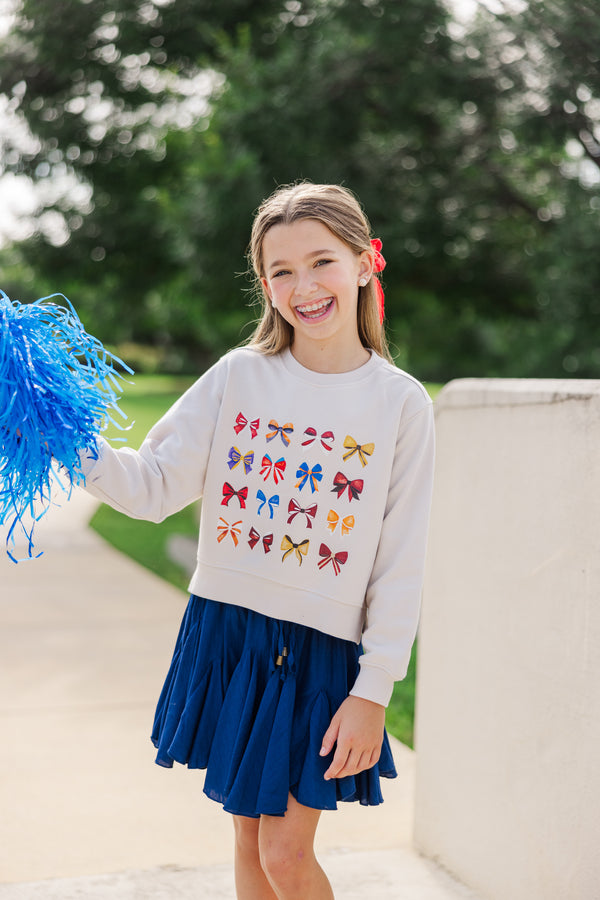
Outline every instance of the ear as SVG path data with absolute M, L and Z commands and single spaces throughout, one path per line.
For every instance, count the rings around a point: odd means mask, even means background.
M 272 294 L 269 285 L 268 281 L 265 277 L 261 277 L 260 281 L 264 292 L 267 297 L 272 301 Z
M 276 309 L 276 308 L 272 292 L 270 288 L 268 280 L 264 277 L 261 278 L 261 284 L 265 295 L 270 301 L 271 305 Z
M 359 259 L 358 280 L 366 279 L 366 284 L 372 276 L 374 260 L 372 251 L 365 250 L 360 255 Z

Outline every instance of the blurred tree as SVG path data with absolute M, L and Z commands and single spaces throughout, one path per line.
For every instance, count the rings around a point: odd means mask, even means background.
M 575 0 L 531 0 L 517 13 L 510 11 L 510 3 L 504 4 L 505 12 L 483 13 L 465 40 L 466 51 L 479 60 L 485 73 L 493 73 L 497 91 L 499 164 L 510 184 L 519 184 L 543 229 L 543 238 L 538 227 L 521 248 L 520 265 L 530 271 L 530 322 L 505 322 L 502 343 L 512 346 L 515 357 L 512 368 L 514 374 L 600 376 L 600 18 L 597 4 Z
M 484 76 L 472 77 L 473 66 L 453 67 L 454 46 L 445 32 L 446 14 L 437 3 L 420 0 L 398 7 L 397 3 L 348 4 L 341 16 L 339 6 L 322 6 L 318 15 L 304 17 L 273 57 L 255 59 L 250 36 L 239 31 L 236 40 L 221 42 L 221 60 L 228 81 L 211 118 L 210 129 L 169 136 L 168 155 L 181 154 L 178 182 L 164 199 L 171 209 L 162 219 L 174 227 L 171 242 L 185 252 L 180 236 L 186 233 L 188 258 L 182 270 L 181 296 L 219 296 L 220 323 L 240 324 L 239 285 L 232 274 L 241 268 L 251 209 L 276 185 L 304 177 L 317 181 L 342 181 L 357 191 L 384 241 L 388 261 L 387 310 L 402 363 L 419 362 L 429 375 L 443 377 L 448 357 L 461 355 L 456 343 L 462 338 L 467 363 L 486 348 L 470 324 L 476 316 L 520 313 L 526 288 L 518 266 L 507 264 L 507 252 L 516 253 L 516 233 L 542 227 L 515 187 L 509 194 L 501 172 L 474 172 L 470 119 L 475 103 L 494 109 L 493 83 Z M 177 309 L 176 297 L 164 295 L 165 315 Z M 496 231 L 481 228 L 481 221 L 494 221 Z M 454 342 L 454 354 L 446 353 L 447 342 Z
M 565 16 L 566 2 L 532 3 L 522 15 L 483 16 L 475 29 L 460 33 L 450 25 L 446 8 L 437 0 L 271 0 L 218 3 L 207 0 L 119 0 L 53 4 L 24 0 L 20 19 L 0 56 L 0 90 L 11 93 L 39 141 L 38 151 L 22 158 L 13 153 L 13 167 L 43 180 L 57 179 L 69 171 L 94 188 L 89 208 L 79 211 L 58 200 L 72 236 L 59 250 L 39 240 L 26 246 L 26 257 L 42 276 L 73 296 L 88 325 L 105 339 L 157 341 L 175 349 L 175 358 L 198 361 L 240 340 L 240 327 L 248 318 L 241 278 L 252 211 L 275 185 L 302 178 L 342 182 L 357 191 L 385 245 L 388 318 L 400 361 L 425 377 L 442 379 L 455 374 L 561 374 L 553 367 L 581 365 L 569 349 L 577 338 L 572 306 L 554 299 L 560 284 L 587 291 L 579 257 L 582 234 L 590 250 L 596 239 L 590 227 L 599 214 L 576 172 L 568 173 L 567 137 L 582 142 L 581 130 L 569 128 L 575 114 L 561 95 L 575 53 L 582 71 L 569 96 L 585 83 L 590 98 L 570 101 L 589 121 L 595 87 L 592 83 L 595 20 L 571 43 L 578 16 Z M 574 253 L 556 267 L 556 246 L 563 228 Z M 590 292 L 577 306 L 579 318 L 594 314 Z M 594 362 L 591 345 L 584 359 Z
M 72 191 L 50 198 L 49 205 L 63 215 L 71 239 L 58 249 L 40 236 L 26 244 L 23 253 L 41 277 L 74 297 L 90 328 L 114 341 L 126 338 L 172 342 L 156 304 L 157 289 L 177 279 L 181 257 L 165 252 L 164 229 L 156 203 L 157 185 L 176 183 L 178 178 L 165 154 L 165 139 L 170 129 L 188 128 L 199 122 L 205 128 L 209 96 L 216 95 L 223 78 L 210 67 L 215 60 L 217 41 L 237 30 L 239 22 L 246 22 L 259 48 L 263 25 L 281 6 L 280 0 L 179 0 L 175 3 L 155 3 L 150 0 L 104 0 L 46 3 L 41 0 L 23 0 L 17 21 L 0 54 L 0 90 L 12 98 L 13 105 L 22 112 L 39 144 L 27 154 L 7 146 L 3 155 L 5 169 L 29 175 L 38 183 L 61 183 L 70 173 L 93 190 L 91 201 L 80 205 Z

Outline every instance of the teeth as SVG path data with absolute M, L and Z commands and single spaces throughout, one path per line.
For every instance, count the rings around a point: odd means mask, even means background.
M 301 306 L 296 307 L 301 313 L 314 312 L 319 310 L 323 308 L 329 304 L 331 298 L 327 298 L 329 299 L 322 300 L 315 303 Z

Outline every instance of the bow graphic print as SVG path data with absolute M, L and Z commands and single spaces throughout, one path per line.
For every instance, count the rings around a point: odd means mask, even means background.
M 248 493 L 248 487 L 245 486 L 236 491 L 229 482 L 225 482 L 222 489 L 223 497 L 221 504 L 222 505 L 228 506 L 230 500 L 235 496 L 239 500 L 240 508 L 245 509 L 246 507 L 245 501 L 246 501 Z
M 268 454 L 265 454 L 262 459 L 260 474 L 264 476 L 264 480 L 266 481 L 271 473 L 272 472 L 275 483 L 277 485 L 279 481 L 283 479 L 286 467 L 286 463 L 283 457 L 274 462 L 273 462 Z
M 247 418 L 240 412 L 236 418 L 236 423 L 233 427 L 237 435 L 249 424 L 252 439 L 253 439 L 257 436 L 260 423 L 260 419 L 258 418 L 253 420 L 249 423 Z
M 335 439 L 333 432 L 329 430 L 324 432 L 320 436 L 320 440 L 322 447 L 327 451 L 333 450 L 332 445 Z M 308 438 L 302 442 L 302 446 L 307 446 L 313 443 L 318 436 L 315 428 L 310 427 L 305 430 L 304 434 Z
M 300 565 L 302 564 L 302 557 L 307 555 L 310 540 L 306 539 L 297 544 L 292 541 L 289 535 L 285 535 L 281 543 L 281 550 L 283 551 L 282 562 L 286 559 L 287 556 L 293 552 L 295 552 Z
M 259 516 L 266 502 L 268 503 L 269 511 L 269 518 L 273 520 L 274 508 L 279 506 L 279 495 L 273 495 L 267 500 L 266 496 L 263 491 L 259 489 L 257 493 L 257 498 L 260 502 L 257 512 Z
M 350 515 L 343 518 L 341 524 L 341 534 L 344 535 L 349 533 L 355 525 L 355 519 L 353 515 Z M 330 510 L 327 517 L 328 527 L 333 534 L 339 522 L 340 518 L 337 512 Z
M 285 446 L 289 446 L 290 442 L 290 436 L 294 431 L 294 427 L 292 423 L 286 423 L 285 425 L 279 426 L 275 420 L 270 420 L 268 427 L 272 430 L 266 434 L 266 438 L 268 442 L 276 438 L 279 433 L 281 439 Z
M 219 522 L 223 524 L 217 524 L 217 529 L 219 533 L 217 540 L 219 543 L 229 534 L 231 537 L 235 546 L 238 546 L 238 537 L 241 531 L 241 527 L 242 519 L 230 524 L 223 518 L 219 517 Z
M 249 534 L 249 544 L 252 550 L 261 539 L 259 534 L 254 527 L 251 527 Z M 271 551 L 271 547 L 273 542 L 273 534 L 271 533 L 263 536 L 262 541 L 265 554 Z
M 331 563 L 336 576 L 340 574 L 340 566 L 346 563 L 348 556 L 348 551 L 343 551 L 339 552 L 334 555 L 330 549 L 323 543 L 320 544 L 319 555 L 323 558 L 319 560 L 318 565 L 320 569 L 324 568 L 327 564 Z
M 368 461 L 367 457 L 372 455 L 375 447 L 374 443 L 370 443 L 359 445 L 354 438 L 347 434 L 343 444 L 347 451 L 343 456 L 343 460 L 346 461 L 351 458 L 354 454 L 358 454 L 358 457 L 363 467 L 367 465 Z
M 317 482 L 322 480 L 322 467 L 320 464 L 316 464 L 312 469 L 309 469 L 307 462 L 303 462 L 299 467 L 296 473 L 296 477 L 300 479 L 296 486 L 301 491 L 308 479 L 311 487 L 311 492 L 319 491 Z
M 296 515 L 303 514 L 306 516 L 306 524 L 308 528 L 312 528 L 312 523 L 311 518 L 314 519 L 317 511 L 317 504 L 307 508 L 301 508 L 295 499 L 290 499 L 288 506 L 289 517 L 287 521 L 288 525 L 292 522 Z
M 356 479 L 351 481 L 339 471 L 334 478 L 332 492 L 337 492 L 338 499 L 342 497 L 346 488 L 348 488 L 348 492 L 349 502 L 353 499 L 359 499 L 359 495 L 362 493 L 364 482 L 362 479 Z
M 228 465 L 231 471 L 241 460 L 243 462 L 244 468 L 247 475 L 251 471 L 254 458 L 254 454 L 253 450 L 243 455 L 236 446 L 232 446 L 229 451 Z

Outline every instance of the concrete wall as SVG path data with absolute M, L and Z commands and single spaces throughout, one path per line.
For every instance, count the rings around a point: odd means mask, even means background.
M 600 896 L 600 381 L 466 380 L 451 382 L 437 400 L 438 453 L 430 545 L 419 642 L 416 738 L 417 761 L 415 843 L 422 852 L 438 861 L 488 900 L 598 900 Z

